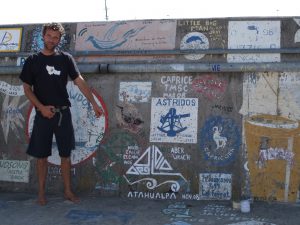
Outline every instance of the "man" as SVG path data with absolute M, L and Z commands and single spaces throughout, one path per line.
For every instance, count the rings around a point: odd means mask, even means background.
M 43 34 L 44 48 L 38 54 L 34 54 L 27 58 L 19 78 L 23 81 L 24 93 L 36 109 L 36 114 L 29 145 L 26 153 L 37 158 L 38 192 L 38 202 L 41 206 L 46 204 L 45 189 L 48 166 L 47 159 L 51 154 L 53 133 L 55 137 L 61 161 L 61 168 L 64 187 L 64 197 L 69 200 L 75 203 L 79 203 L 79 198 L 72 192 L 70 171 L 71 167 L 70 155 L 75 146 L 74 130 L 72 124 L 70 108 L 71 104 L 69 98 L 66 87 L 69 77 L 75 83 L 86 98 L 88 99 L 92 106 L 96 117 L 100 117 L 102 113 L 101 109 L 97 104 L 87 84 L 81 75 L 75 62 L 72 56 L 65 52 L 61 52 L 56 49 L 64 32 L 63 26 L 59 23 L 50 23 L 43 26 L 42 36 Z

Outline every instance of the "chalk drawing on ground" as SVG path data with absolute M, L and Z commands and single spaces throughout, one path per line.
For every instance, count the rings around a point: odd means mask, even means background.
M 189 225 L 191 224 L 181 221 L 175 221 L 173 222 L 169 224 L 170 223 L 164 225 Z
M 276 225 L 276 224 L 265 222 L 261 222 L 253 220 L 248 220 L 250 221 L 246 221 L 235 223 L 231 223 L 226 225 Z
M 87 223 L 89 224 L 93 223 L 94 224 L 100 222 L 101 224 L 103 223 L 107 224 L 106 222 L 112 222 L 119 224 L 119 223 L 123 224 L 127 224 L 135 215 L 134 213 L 118 211 L 119 212 L 111 211 L 93 211 L 89 210 L 71 209 L 66 215 L 65 217 L 70 220 L 74 222 L 77 224 Z
M 162 210 L 162 212 L 166 215 L 171 215 L 173 217 L 182 218 L 186 218 L 191 217 L 190 213 L 190 209 L 188 208 L 187 207 L 184 202 L 176 202 L 173 204 L 169 204 L 167 208 Z

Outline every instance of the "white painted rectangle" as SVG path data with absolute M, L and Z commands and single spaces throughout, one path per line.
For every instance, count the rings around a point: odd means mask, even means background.
M 280 33 L 281 35 L 280 21 L 229 21 L 228 28 L 228 49 L 280 49 Z M 243 62 L 280 62 L 280 53 L 274 53 L 270 54 L 262 53 L 256 54 L 227 54 L 227 62 L 234 62 L 238 63 Z
M 19 182 L 23 182 L 28 183 L 29 181 L 29 177 L 30 163 L 29 161 L 11 160 L 0 160 L 0 180 L 2 181 Z
M 22 28 L 0 28 L 0 52 L 17 52 L 20 50 L 21 44 Z
M 231 199 L 232 187 L 232 175 L 230 174 L 218 173 L 200 173 L 199 176 L 200 181 L 200 185 L 199 190 L 200 188 L 200 192 L 199 194 L 201 199 L 210 200 L 229 200 Z
M 119 99 L 119 101 L 123 102 L 128 101 L 126 102 L 138 103 L 149 102 L 151 94 L 152 82 L 120 82 Z
M 96 22 L 78 23 L 77 26 L 75 50 L 78 51 L 104 51 L 111 50 L 115 51 L 132 50 L 136 52 L 140 52 L 144 50 L 162 50 L 173 49 L 175 48 L 176 34 L 176 28 L 177 24 L 176 20 L 165 20 L 163 23 L 158 20 L 139 21 L 135 21 L 109 22 Z
M 152 98 L 151 111 L 151 123 L 150 138 L 150 142 L 157 142 L 180 143 L 197 143 L 197 127 L 198 119 L 197 121 L 198 107 L 198 98 Z

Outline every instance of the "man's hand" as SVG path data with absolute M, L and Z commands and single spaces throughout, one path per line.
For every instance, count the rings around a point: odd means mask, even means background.
M 31 85 L 27 84 L 28 83 L 23 83 L 24 92 L 27 97 L 30 101 L 37 109 L 37 110 L 41 112 L 42 115 L 46 118 L 51 119 L 55 114 L 56 113 L 52 110 L 56 108 L 53 106 L 46 106 L 41 103 L 37 98 L 33 92 Z
M 103 110 L 96 104 L 94 104 L 93 107 L 94 113 L 95 111 L 95 115 L 98 119 L 103 113 Z
M 88 100 L 91 103 L 93 107 L 94 113 L 95 111 L 95 115 L 98 119 L 103 113 L 103 110 L 100 108 L 96 102 L 92 93 L 86 82 L 80 74 L 74 81 L 74 84 L 77 85 L 80 90 L 83 94 Z
M 53 106 L 43 106 L 39 108 L 38 109 L 44 117 L 47 117 L 45 118 L 51 119 L 55 114 L 55 107 Z

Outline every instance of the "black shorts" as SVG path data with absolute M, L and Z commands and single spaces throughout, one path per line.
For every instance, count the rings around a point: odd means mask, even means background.
M 58 150 L 61 157 L 70 157 L 71 152 L 75 147 L 75 141 L 74 132 L 71 115 L 70 108 L 68 108 L 60 111 L 62 116 L 61 120 L 61 124 L 59 126 L 60 113 L 56 112 L 54 117 L 50 119 L 43 117 L 39 111 L 36 111 L 32 133 L 30 139 L 29 145 L 27 150 L 27 154 L 37 158 L 45 158 L 51 155 L 52 149 L 53 133 L 55 136 Z

